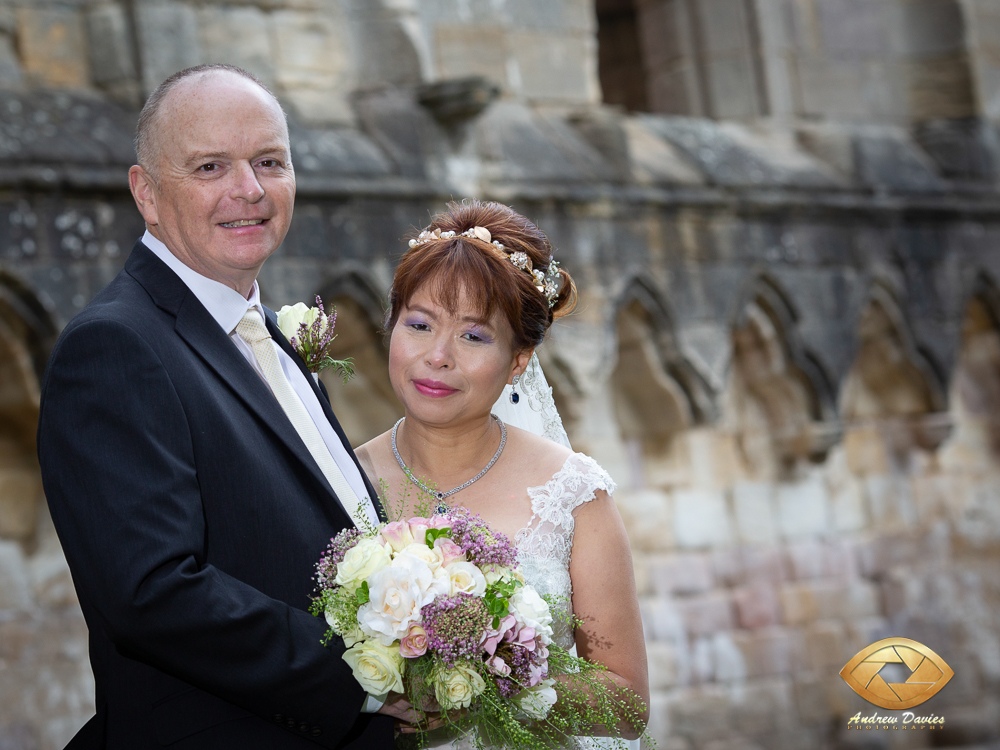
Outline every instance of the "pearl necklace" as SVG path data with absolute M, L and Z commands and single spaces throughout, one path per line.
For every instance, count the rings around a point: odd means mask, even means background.
M 501 419 L 494 414 L 490 414 L 501 428 L 501 439 L 498 449 L 487 465 L 474 477 L 463 484 L 447 492 L 436 491 L 429 487 L 414 476 L 411 470 L 407 467 L 398 450 L 396 437 L 398 428 L 405 418 L 400 418 L 395 424 L 391 433 L 391 444 L 394 455 L 401 469 L 410 481 L 430 495 L 434 496 L 438 502 L 437 513 L 447 512 L 448 506 L 444 500 L 454 494 L 470 486 L 484 476 L 499 458 L 505 446 L 507 435 L 506 427 Z

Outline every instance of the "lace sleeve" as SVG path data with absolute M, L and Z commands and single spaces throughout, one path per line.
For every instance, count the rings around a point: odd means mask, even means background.
M 572 547 L 575 524 L 574 512 L 582 505 L 594 499 L 598 491 L 602 490 L 612 494 L 617 487 L 608 473 L 590 457 L 578 452 L 569 456 L 563 466 L 545 485 L 528 489 L 533 514 L 527 525 L 518 535 L 516 541 L 519 549 L 538 558 L 554 559 L 568 567 Z

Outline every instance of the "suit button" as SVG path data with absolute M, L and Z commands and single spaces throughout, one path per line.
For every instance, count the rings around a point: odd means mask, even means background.
M 316 737 L 321 735 L 322 731 L 320 727 L 313 727 L 310 733 L 312 737 L 313 736 Z
M 296 721 L 292 718 L 288 718 L 286 722 L 286 724 L 287 728 L 291 729 L 295 729 L 297 725 Z
M 298 725 L 298 728 L 300 732 L 305 733 L 310 729 L 310 727 L 307 723 L 303 722 Z
M 281 714 L 280 713 L 274 715 L 273 719 L 276 723 L 280 724 L 284 722 L 285 721 L 285 717 Z

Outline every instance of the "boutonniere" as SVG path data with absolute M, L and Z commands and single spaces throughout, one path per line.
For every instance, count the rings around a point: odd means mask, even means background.
M 304 361 L 310 372 L 317 375 L 326 368 L 333 367 L 341 376 L 345 385 L 354 375 L 353 358 L 338 360 L 330 356 L 329 349 L 336 336 L 333 332 L 336 321 L 336 311 L 334 307 L 330 318 L 326 314 L 321 298 L 316 296 L 316 307 L 309 307 L 300 302 L 292 306 L 285 305 L 277 313 L 278 327 Z

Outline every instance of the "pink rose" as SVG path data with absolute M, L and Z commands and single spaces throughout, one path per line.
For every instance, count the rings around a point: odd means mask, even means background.
M 420 517 L 414 517 L 407 521 L 414 543 L 425 544 L 425 533 L 428 528 L 431 528 L 429 519 Z
M 435 548 L 439 550 L 442 556 L 442 566 L 447 567 L 451 562 L 458 561 L 464 561 L 467 559 L 463 549 L 447 537 L 439 537 L 434 544 Z
M 404 521 L 396 521 L 387 524 L 381 531 L 381 535 L 386 542 L 390 545 L 394 552 L 398 552 L 408 545 L 413 543 L 414 539 L 408 523 Z
M 410 627 L 406 635 L 401 639 L 400 646 L 400 654 L 405 658 L 416 658 L 426 653 L 427 647 L 427 636 L 425 630 L 421 625 L 414 623 Z
M 430 528 L 443 529 L 449 529 L 453 526 L 451 519 L 446 516 L 440 515 L 436 515 L 429 519 Z

